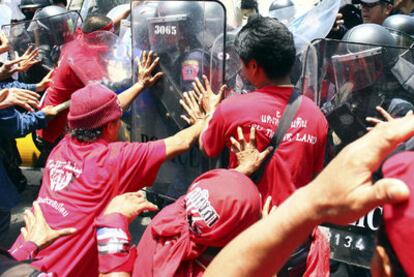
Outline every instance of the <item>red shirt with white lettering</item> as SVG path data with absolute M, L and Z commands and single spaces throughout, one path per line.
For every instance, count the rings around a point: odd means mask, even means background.
M 279 146 L 266 169 L 258 185 L 259 191 L 263 194 L 263 202 L 268 195 L 272 195 L 274 205 L 278 205 L 290 195 L 294 190 L 307 184 L 322 170 L 323 165 L 328 125 L 324 116 L 318 107 L 308 98 L 303 96 L 300 106 L 282 142 Z M 257 146 L 260 151 L 267 147 L 282 116 L 285 108 L 293 91 L 292 87 L 284 87 L 268 86 L 247 94 L 237 95 L 226 99 L 219 105 L 212 118 L 207 129 L 202 135 L 203 148 L 208 156 L 217 156 L 225 146 L 231 147 L 230 136 L 237 138 L 237 126 L 242 127 L 245 138 L 249 137 L 250 126 L 256 127 L 256 136 Z M 230 152 L 230 168 L 237 167 L 237 161 L 234 154 Z
M 32 265 L 44 271 L 56 273 L 60 276 L 98 276 L 98 256 L 94 223 L 95 218 L 101 213 L 113 197 L 126 192 L 135 191 L 153 183 L 160 167 L 166 158 L 165 142 L 160 141 L 145 143 L 134 143 L 122 142 L 108 143 L 102 139 L 92 143 L 81 143 L 67 134 L 49 156 L 43 176 L 41 189 L 37 200 L 49 225 L 54 229 L 73 227 L 79 230 L 73 235 L 59 238 L 51 245 L 40 251 Z M 17 247 L 24 241 L 20 235 L 11 250 Z

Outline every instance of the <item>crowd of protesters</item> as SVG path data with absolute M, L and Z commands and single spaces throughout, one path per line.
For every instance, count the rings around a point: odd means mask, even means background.
M 76 43 L 98 32 L 114 32 L 120 25 L 105 16 L 90 16 L 73 36 L 73 41 L 63 45 L 57 66 L 36 83 L 24 83 L 17 77 L 40 63 L 40 49 L 30 47 L 20 56 L 16 55 L 3 61 L 0 68 L 0 236 L 8 233 L 12 208 L 17 204 L 26 182 L 19 168 L 15 138 L 23 137 L 35 131 L 44 159 L 40 165 L 44 168 L 39 192 L 31 210 L 24 211 L 25 226 L 11 248 L 0 252 L 0 276 L 11 276 L 326 276 L 330 276 L 330 249 L 328 240 L 318 227 L 322 223 L 345 225 L 355 221 L 376 207 L 384 206 L 383 222 L 377 234 L 377 244 L 371 266 L 372 276 L 414 276 L 413 242 L 414 210 L 414 158 L 412 151 L 402 151 L 401 146 L 414 136 L 414 116 L 409 105 L 401 118 L 395 119 L 384 109 L 378 108 L 386 120 L 368 119 L 377 125 L 365 135 L 346 146 L 326 165 L 329 123 L 319 107 L 294 86 L 291 77 L 297 54 L 293 35 L 285 25 L 275 18 L 260 16 L 257 1 L 242 1 L 243 14 L 250 16 L 238 32 L 234 44 L 241 63 L 241 74 L 256 90 L 224 99 L 226 85 L 214 92 L 206 75 L 192 80 L 193 90 L 182 94 L 183 98 L 179 101 L 186 113 L 182 118 L 189 125 L 172 136 L 145 143 L 118 141 L 123 114 L 144 90 L 152 87 L 164 77 L 158 70 L 161 57 L 151 51 L 143 51 L 137 63 L 137 82 L 117 95 L 103 83 L 87 82 L 73 68 L 73 61 L 66 56 L 69 50 L 76 52 L 76 63 L 86 71 L 92 81 L 106 74 L 105 69 L 90 66 L 89 60 L 98 59 L 103 47 L 96 47 L 91 51 Z M 229 168 L 218 168 L 204 172 L 191 183 L 186 194 L 162 209 L 153 217 L 137 246 L 132 245 L 129 224 L 143 211 L 158 211 L 158 207 L 146 199 L 142 189 L 154 183 L 164 163 L 186 152 L 196 144 L 210 158 L 228 152 Z M 413 22 L 414 2 L 409 0 L 359 0 L 343 5 L 328 37 L 341 38 L 356 25 L 367 24 L 381 25 L 396 14 L 405 14 Z M 0 32 L 0 54 L 11 52 L 9 38 Z M 65 1 L 55 1 L 55 5 L 66 6 Z M 383 175 L 381 179 L 371 177 L 379 172 Z

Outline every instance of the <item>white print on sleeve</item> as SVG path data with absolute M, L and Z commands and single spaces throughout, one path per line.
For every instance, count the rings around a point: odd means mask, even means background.
M 60 191 L 67 187 L 71 183 L 75 177 L 79 177 L 82 172 L 81 169 L 75 167 L 71 162 L 62 161 L 48 160 L 46 167 L 49 171 L 50 181 L 50 187 L 52 191 Z

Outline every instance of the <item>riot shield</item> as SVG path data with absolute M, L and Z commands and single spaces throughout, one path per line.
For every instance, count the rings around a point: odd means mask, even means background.
M 84 0 L 80 12 L 82 18 L 86 19 L 90 16 L 95 15 L 106 15 L 114 8 L 120 5 L 129 4 L 130 0 Z
M 131 16 L 132 38 L 132 50 L 134 61 L 139 58 L 142 52 L 152 50 L 159 56 L 160 60 L 159 68 L 164 74 L 157 84 L 143 92 L 134 103 L 132 113 L 132 125 L 131 136 L 134 141 L 144 142 L 170 136 L 187 125 L 180 117 L 184 112 L 179 103 L 183 92 L 191 89 L 193 80 L 205 75 L 209 78 L 214 89 L 218 88 L 223 82 L 224 60 L 212 56 L 211 49 L 217 39 L 225 40 L 225 9 L 219 2 L 209 1 L 147 1 L 142 5 L 148 5 L 149 12 L 142 6 L 138 9 L 132 9 Z M 156 183 L 153 187 L 156 191 L 175 197 L 183 194 L 193 179 L 209 168 L 208 160 L 203 157 L 196 145 L 189 152 L 179 156 L 163 165 Z M 133 72 L 133 77 L 137 76 L 137 72 Z M 138 67 L 134 66 L 134 71 Z
M 71 11 L 66 13 L 30 21 L 23 21 L 3 26 L 2 29 L 8 36 L 10 43 L 10 56 L 15 58 L 16 54 L 21 55 L 31 46 L 39 48 L 40 52 L 39 56 L 42 61 L 42 65 L 50 69 L 56 66 L 60 55 L 61 46 L 71 41 L 75 38 L 77 28 L 81 25 L 82 21 L 80 16 L 77 12 Z
M 380 114 L 376 110 L 376 106 L 381 106 L 395 117 L 403 116 L 408 110 L 413 108 L 414 98 L 414 68 L 413 49 L 378 45 L 352 43 L 350 42 L 325 39 L 321 39 L 313 42 L 310 46 L 311 50 L 306 52 L 303 78 L 307 79 L 302 84 L 302 89 L 307 96 L 314 100 L 326 115 L 329 125 L 330 154 L 335 154 L 348 144 L 366 133 L 370 125 L 366 120 L 367 116 L 381 118 Z M 381 214 L 378 209 L 372 213 L 361 219 L 354 226 L 342 227 L 330 226 L 331 257 L 336 260 L 363 267 L 368 268 L 375 244 L 373 231 L 378 227 L 378 218 Z M 368 220 L 371 228 L 366 228 Z
M 66 59 L 77 76 L 85 85 L 92 82 L 104 85 L 117 93 L 119 93 L 131 86 L 131 60 L 124 46 L 119 40 L 118 36 L 111 32 L 107 31 L 98 31 L 87 34 L 83 34 L 75 40 L 65 45 L 62 51 L 64 60 Z

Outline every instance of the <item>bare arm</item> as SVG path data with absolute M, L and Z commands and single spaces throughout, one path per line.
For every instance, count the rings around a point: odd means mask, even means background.
M 138 82 L 131 87 L 120 94 L 118 96 L 120 103 L 121 108 L 125 111 L 139 94 L 147 87 L 152 86 L 163 74 L 160 72 L 153 76 L 152 73 L 155 68 L 158 64 L 159 58 L 154 55 L 151 50 L 148 54 L 145 50 L 141 55 L 141 59 L 138 62 L 138 71 L 139 69 L 138 78 Z
M 414 135 L 414 116 L 408 116 L 404 118 L 385 123 L 381 123 L 369 133 L 344 149 L 321 173 L 315 180 L 308 185 L 298 190 L 271 214 L 248 229 L 226 246 L 207 268 L 204 276 L 271 276 L 278 272 L 290 255 L 305 239 L 314 227 L 323 222 L 328 222 L 338 224 L 346 224 L 355 220 L 365 214 L 373 208 L 386 203 L 395 203 L 407 200 L 409 196 L 409 190 L 402 181 L 395 179 L 383 179 L 373 184 L 371 178 L 372 173 L 376 170 L 384 158 L 399 144 Z

